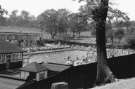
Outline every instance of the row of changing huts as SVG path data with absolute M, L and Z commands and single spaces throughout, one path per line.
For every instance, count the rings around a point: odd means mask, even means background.
M 23 61 L 23 50 L 16 45 L 6 41 L 0 40 L 0 71 L 11 69 L 19 68 L 22 67 Z

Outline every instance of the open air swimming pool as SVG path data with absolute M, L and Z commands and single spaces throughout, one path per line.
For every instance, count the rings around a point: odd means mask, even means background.
M 86 64 L 91 62 L 95 62 L 96 60 L 96 55 L 97 57 L 96 51 L 97 50 L 93 48 L 88 51 L 82 50 L 84 51 L 80 50 L 68 50 L 64 51 L 52 52 L 48 52 L 40 54 L 38 54 L 30 56 L 29 61 L 29 63 L 34 62 L 39 62 L 37 63 L 46 62 L 51 62 L 55 63 L 66 64 L 68 59 L 66 58 L 70 57 L 70 60 L 72 60 L 73 60 L 76 65 L 76 62 L 78 66 L 78 61 L 80 66 L 80 63 L 85 63 L 83 64 L 87 63 Z M 135 52 L 134 50 L 126 49 L 107 49 L 107 57 L 110 58 L 114 55 L 115 57 L 125 55 L 134 54 Z M 87 56 L 88 60 L 82 60 L 86 58 Z M 81 60 L 76 60 L 76 59 L 80 59 Z M 69 63 L 67 64 L 71 64 L 73 63 Z M 71 62 L 72 62 L 72 61 L 69 61 Z
M 75 60 L 77 56 L 78 57 L 81 58 L 86 57 L 87 51 L 73 50 L 69 50 L 67 51 L 53 52 L 49 53 L 39 54 L 31 56 L 29 60 L 30 64 L 32 62 L 39 62 L 37 63 L 43 62 L 47 62 L 60 63 L 65 64 L 67 60 L 67 57 L 70 56 L 72 60 Z

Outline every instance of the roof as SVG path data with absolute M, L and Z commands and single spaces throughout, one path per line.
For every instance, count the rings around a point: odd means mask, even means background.
M 24 27 L 10 26 L 0 26 L 0 32 L 15 32 L 28 33 L 40 33 L 42 31 L 38 28 L 30 27 Z
M 52 63 L 44 63 L 41 65 L 45 66 L 48 70 L 54 71 L 61 72 L 71 67 L 72 66 L 62 64 Z
M 35 72 L 36 73 L 41 72 L 46 70 L 48 69 L 44 66 L 43 66 L 40 64 L 36 62 L 33 62 L 19 69 L 22 71 L 29 72 Z
M 16 45 L 12 43 L 6 41 L 0 40 L 0 53 L 12 53 L 23 52 L 23 50 Z

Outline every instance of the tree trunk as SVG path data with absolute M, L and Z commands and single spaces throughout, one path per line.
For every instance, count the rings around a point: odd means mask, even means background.
M 108 8 L 108 0 L 101 0 L 101 4 L 100 4 L 99 8 L 96 9 L 96 11 L 95 15 L 96 15 L 95 19 L 96 23 L 96 36 L 97 52 L 97 71 L 96 84 L 101 84 L 107 82 L 112 82 L 114 78 L 113 79 L 113 75 L 109 67 L 108 67 L 106 59 L 107 59 L 106 46 L 105 27 L 107 14 Z
M 97 64 L 98 62 L 97 67 L 97 81 L 98 85 L 100 83 L 102 83 L 109 81 L 107 80 L 112 81 L 112 79 L 110 79 L 112 75 L 112 73 L 109 67 L 108 67 L 106 59 L 107 59 L 106 49 L 106 45 L 105 42 L 106 44 L 105 35 L 105 24 L 101 21 L 99 22 L 97 22 L 97 28 L 96 26 L 97 31 L 96 29 L 96 35 L 97 49 Z

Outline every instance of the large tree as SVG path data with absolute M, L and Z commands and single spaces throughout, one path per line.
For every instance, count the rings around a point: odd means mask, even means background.
M 77 13 L 74 13 L 70 14 L 69 19 L 69 24 L 70 30 L 73 34 L 73 37 L 75 37 L 75 34 L 78 34 L 80 38 L 80 33 L 86 30 L 87 30 L 88 25 L 87 22 L 87 16 L 81 12 Z
M 69 12 L 65 9 L 60 9 L 57 11 L 53 9 L 48 9 L 50 10 L 47 10 L 40 15 L 38 17 L 39 24 L 41 29 L 46 32 L 50 34 L 53 40 L 58 33 L 62 34 L 60 33 L 65 33 L 67 31 L 68 25 L 68 16 Z
M 113 81 L 114 79 L 113 80 L 113 75 L 108 65 L 107 64 L 107 60 L 106 62 L 107 57 L 106 48 L 106 39 L 105 34 L 106 30 L 105 32 L 106 26 L 106 21 L 108 9 L 108 4 L 109 0 L 101 0 L 99 4 L 99 6 L 98 6 L 92 11 L 93 17 L 94 21 L 95 19 L 96 25 L 96 36 L 97 52 L 97 64 L 98 62 L 97 67 L 97 81 L 95 81 L 99 84 L 104 82 Z
M 95 25 L 96 32 L 96 36 L 97 52 L 97 71 L 96 84 L 99 84 L 107 82 L 111 81 L 110 82 L 114 81 L 114 77 L 112 72 L 107 63 L 107 62 L 106 58 L 107 60 L 106 45 L 106 38 L 105 34 L 106 30 L 106 21 L 108 9 L 109 5 L 108 7 L 109 0 L 85 0 L 87 1 L 87 5 L 86 5 L 88 9 L 87 9 L 88 11 L 87 12 L 89 13 L 89 17 L 92 17 L 95 22 L 96 26 Z
M 57 19 L 58 27 L 58 32 L 61 33 L 66 33 L 69 26 L 68 27 L 69 22 L 68 21 L 68 17 L 70 13 L 70 12 L 65 9 L 60 9 L 57 11 L 58 15 Z
M 47 10 L 40 15 L 39 14 L 38 19 L 41 30 L 46 32 L 50 34 L 53 40 L 57 34 L 58 25 L 57 21 L 57 17 L 58 15 L 57 11 L 53 9 L 48 9 L 50 10 Z
M 7 24 L 11 26 L 16 26 L 29 27 L 38 27 L 36 19 L 36 17 L 35 17 L 29 13 L 29 12 L 24 10 L 20 12 L 22 13 L 19 15 L 18 14 L 18 10 L 13 10 L 9 16 L 7 23 L 8 22 Z

